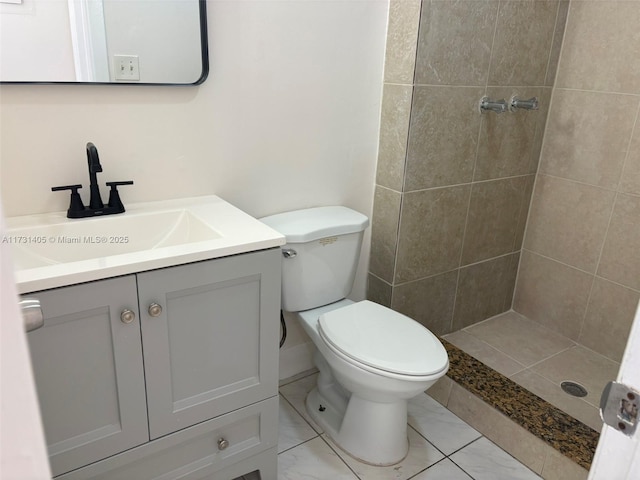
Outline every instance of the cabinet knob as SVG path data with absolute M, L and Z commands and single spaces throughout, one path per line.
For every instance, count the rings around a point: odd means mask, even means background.
M 148 312 L 151 317 L 158 317 L 162 312 L 162 306 L 155 302 L 150 304 L 148 308 Z
M 225 439 L 224 438 L 220 438 L 217 443 L 218 443 L 218 449 L 220 450 L 224 450 L 229 446 L 229 442 Z
M 44 325 L 44 318 L 42 309 L 39 300 L 34 298 L 25 298 L 20 301 L 20 305 L 24 322 L 25 328 L 27 332 L 40 328 Z
M 135 318 L 135 314 L 132 310 L 128 309 L 124 309 L 121 313 L 120 317 L 122 322 L 126 324 L 132 323 Z

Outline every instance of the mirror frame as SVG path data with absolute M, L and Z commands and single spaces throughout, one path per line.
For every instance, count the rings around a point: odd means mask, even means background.
M 199 6 L 199 17 L 201 52 L 202 72 L 199 78 L 193 83 L 160 83 L 138 82 L 123 82 L 119 81 L 101 82 L 62 81 L 4 81 L 0 80 L 0 85 L 99 85 L 118 85 L 163 86 L 175 86 L 179 87 L 200 85 L 207 79 L 209 72 L 208 37 L 206 5 L 206 0 L 198 0 Z

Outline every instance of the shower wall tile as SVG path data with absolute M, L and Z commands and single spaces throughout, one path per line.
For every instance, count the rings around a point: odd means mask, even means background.
M 411 113 L 411 102 L 413 87 L 405 85 L 384 84 L 381 112 L 381 121 L 376 183 L 397 191 L 402 191 L 409 129 L 409 121 Z
M 540 172 L 612 189 L 617 186 L 631 136 L 633 126 L 638 108 L 639 98 L 626 95 L 606 94 L 595 92 L 556 90 L 549 118 L 545 141 L 541 157 Z
M 514 251 L 522 249 L 527 223 L 536 175 L 533 174 L 526 177 L 526 181 L 523 194 L 521 206 L 519 214 L 518 225 L 516 231 L 516 235 L 513 249 Z
M 459 277 L 453 321 L 453 332 L 503 312 L 506 298 L 512 292 L 511 285 L 514 280 L 512 257 L 519 255 L 513 254 L 492 259 L 484 262 L 461 268 Z
M 574 340 L 578 338 L 580 332 L 590 290 L 593 282 L 594 276 L 523 249 L 520 269 L 514 301 L 514 310 L 531 319 Z
M 511 260 L 508 273 L 509 277 L 507 280 L 507 293 L 506 293 L 504 305 L 502 310 L 505 311 L 512 309 L 513 300 L 517 278 L 520 262 L 521 252 L 519 251 L 515 254 L 510 256 Z
M 389 7 L 389 16 L 385 57 L 384 81 L 391 83 L 409 84 L 413 82 L 421 4 L 421 0 L 391 0 Z
M 372 221 L 369 297 L 418 319 L 440 334 L 451 331 L 455 296 L 458 291 L 458 318 L 478 320 L 511 307 L 521 247 L 552 89 L 545 84 L 557 60 L 569 0 L 390 0 L 377 176 Z M 539 97 L 541 108 L 537 111 L 519 111 L 500 116 L 478 113 L 478 102 L 483 95 L 508 99 L 515 93 L 522 98 Z
M 437 85 L 486 85 L 499 0 L 423 0 L 417 53 L 415 83 Z
M 395 310 L 408 316 L 418 321 L 436 335 L 443 335 L 452 331 L 452 320 L 458 273 L 455 269 L 454 271 L 399 285 L 394 288 L 391 307 Z
M 554 85 L 558 67 L 560 54 L 567 21 L 568 12 L 570 3 L 569 0 L 560 0 L 559 2 L 553 39 L 546 76 L 545 85 L 550 86 Z
M 589 301 L 582 331 L 578 340 L 581 344 L 617 362 L 621 361 L 625 346 L 640 296 L 640 292 L 635 291 L 600 278 L 596 277 Z
M 468 183 L 472 180 L 481 117 L 478 112 L 478 102 L 483 94 L 483 89 L 476 87 L 434 87 L 416 86 L 412 103 L 405 186 L 405 191 L 410 191 L 440 186 Z
M 390 284 L 380 279 L 374 275 L 370 274 L 368 275 L 367 294 L 367 299 L 387 307 L 391 307 L 391 299 L 393 288 Z
M 623 194 L 619 194 L 616 201 L 598 269 L 598 275 L 640 291 L 640 197 Z
M 404 193 L 398 243 L 397 264 L 395 278 L 395 283 L 401 283 L 418 279 L 449 271 L 458 267 L 460 258 L 464 228 L 470 191 L 470 185 L 459 186 Z
M 392 283 L 395 262 L 397 242 L 397 235 L 400 216 L 401 194 L 383 187 L 378 186 L 375 188 L 372 221 L 370 264 L 369 268 L 371 272 L 387 282 Z
M 640 124 L 637 120 L 629 150 L 625 163 L 619 187 L 619 191 L 633 194 L 640 195 Z
M 513 177 L 511 178 L 472 184 L 472 189 L 462 255 L 462 265 L 466 265 L 509 253 L 513 251 L 519 225 L 520 212 L 529 178 L 525 177 Z
M 529 173 L 537 173 L 539 164 L 546 126 L 552 98 L 553 89 L 548 87 L 539 89 L 540 93 L 538 98 L 539 102 L 539 109 L 537 119 L 535 135 L 534 136 Z
M 558 8 L 558 0 L 503 0 L 500 4 L 496 33 L 493 45 L 492 58 L 488 81 L 489 85 L 544 85 L 547 72 L 547 67 L 553 39 Z
M 637 27 L 640 22 L 640 9 L 635 1 L 580 1 L 571 3 L 569 19 L 566 29 L 562 61 L 560 66 L 556 83 L 558 87 L 628 93 L 640 93 L 640 63 L 629 59 L 635 59 L 640 48 L 640 31 Z
M 540 110 L 534 111 L 520 110 L 499 115 L 489 112 L 481 115 L 482 120 L 474 180 L 484 180 L 526 174 L 530 172 L 536 127 L 542 112 Z M 493 99 L 504 99 L 508 102 L 512 95 L 517 93 L 520 98 L 540 97 L 542 89 L 530 87 L 493 87 L 487 89 L 487 95 Z
M 529 230 L 524 244 L 527 249 L 591 273 L 595 273 L 615 197 L 615 192 L 546 175 L 539 175 L 532 201 L 529 219 Z

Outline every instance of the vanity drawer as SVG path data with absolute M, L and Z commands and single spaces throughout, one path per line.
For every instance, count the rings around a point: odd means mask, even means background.
M 104 460 L 55 478 L 62 480 L 157 480 L 217 478 L 214 473 L 270 448 L 276 456 L 278 411 L 278 396 L 276 396 L 169 435 Z

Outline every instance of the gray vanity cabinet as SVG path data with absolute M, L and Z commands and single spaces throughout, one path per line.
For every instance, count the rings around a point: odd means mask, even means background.
M 139 324 L 137 318 L 128 324 L 121 321 L 121 314 L 125 308 L 137 313 L 136 279 L 134 275 L 51 290 L 32 295 L 40 300 L 44 316 L 44 326 L 27 334 L 53 474 L 63 473 L 149 441 L 146 416 L 146 404 Z
M 278 377 L 277 361 L 278 326 L 277 322 L 280 296 L 279 256 L 270 251 L 222 258 L 218 260 L 147 272 L 138 275 L 142 335 L 148 400 L 150 437 L 154 439 L 276 394 Z
M 275 478 L 277 447 L 278 316 L 280 305 L 280 249 L 272 249 L 182 265 L 31 294 L 40 300 L 45 317 L 45 326 L 28 334 L 36 381 L 53 473 L 60 479 L 144 479 L 197 478 L 224 479 L 237 477 L 258 468 L 264 472 L 263 478 Z M 121 315 L 129 309 L 136 317 Z

